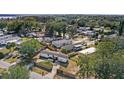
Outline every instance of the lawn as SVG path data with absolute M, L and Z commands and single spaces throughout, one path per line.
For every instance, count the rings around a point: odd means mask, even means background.
M 54 67 L 53 66 L 52 62 L 48 61 L 43 61 L 36 64 L 43 66 L 50 68 Z
M 10 58 L 3 60 L 9 63 L 12 63 L 17 61 L 17 57 L 13 58 L 14 57 L 10 57 Z
M 32 38 L 23 37 L 25 38 L 21 38 L 22 42 L 25 42 L 31 39 Z
M 0 52 L 3 52 L 1 53 L 6 54 L 10 52 L 10 50 L 5 48 L 3 49 L 1 49 Z
M 70 59 L 68 66 L 66 67 L 60 66 L 60 70 L 73 74 L 76 74 L 78 71 L 78 67 L 76 62 L 71 60 Z
M 35 67 L 34 68 L 33 66 L 32 71 L 37 73 L 40 74 L 44 75 L 48 74 L 48 72 L 39 68 Z

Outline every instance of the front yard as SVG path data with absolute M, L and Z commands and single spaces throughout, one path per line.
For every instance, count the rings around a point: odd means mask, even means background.
M 60 70 L 61 70 L 68 73 L 73 74 L 75 75 L 78 71 L 78 69 L 77 62 L 70 60 L 69 59 L 69 63 L 67 67 L 61 66 L 60 65 Z
M 6 54 L 10 52 L 10 50 L 5 48 L 3 49 L 1 49 L 0 52 L 4 54 Z
M 41 69 L 37 67 L 33 67 L 32 70 L 32 71 L 42 75 L 45 75 L 49 73 L 45 70 Z
M 18 57 L 13 57 L 15 58 L 11 57 L 4 60 L 5 61 L 9 63 L 13 63 L 16 62 Z
M 38 62 L 37 65 L 47 67 L 52 69 L 53 65 L 52 62 L 48 61 L 40 61 L 42 62 Z

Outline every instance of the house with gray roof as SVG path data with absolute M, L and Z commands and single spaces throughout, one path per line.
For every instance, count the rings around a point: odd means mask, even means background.
M 4 35 L 4 33 L 1 29 L 0 32 L 0 36 Z
M 18 40 L 19 42 L 21 38 L 15 35 L 2 35 L 4 36 L 0 36 L 0 44 L 2 44 L 6 45 L 8 43 L 12 43 L 13 42 L 18 43 Z
M 68 61 L 68 55 L 58 52 L 46 50 L 42 50 L 40 56 L 48 59 L 55 59 L 59 62 L 67 63 Z
M 52 41 L 52 45 L 56 47 L 56 48 L 60 48 L 66 45 L 68 45 L 72 44 L 72 40 L 68 39 L 70 40 L 64 39 L 60 40 Z

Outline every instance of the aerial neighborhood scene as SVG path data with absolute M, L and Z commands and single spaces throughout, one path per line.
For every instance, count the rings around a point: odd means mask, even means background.
M 122 15 L 81 15 L 72 14 L 54 15 L 47 14 L 49 15 L 42 15 L 0 15 L 0 79 L 124 79 L 124 16 Z

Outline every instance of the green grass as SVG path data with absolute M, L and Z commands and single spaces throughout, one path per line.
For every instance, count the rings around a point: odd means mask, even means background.
M 6 54 L 10 52 L 10 50 L 5 48 L 3 49 L 1 49 L 0 52 L 3 52 L 1 53 Z
M 53 66 L 53 64 L 51 62 L 47 61 L 41 61 L 43 62 L 39 62 L 38 65 L 46 66 L 47 67 L 52 68 Z
M 13 58 L 12 57 L 10 58 L 3 60 L 7 62 L 9 63 L 12 63 L 17 61 L 17 57 Z
M 48 72 L 39 68 L 35 67 L 31 70 L 34 72 L 39 73 L 37 74 L 42 74 L 43 75 L 48 74 Z
M 32 38 L 23 37 L 25 38 L 21 38 L 22 42 L 25 42 L 31 39 Z

